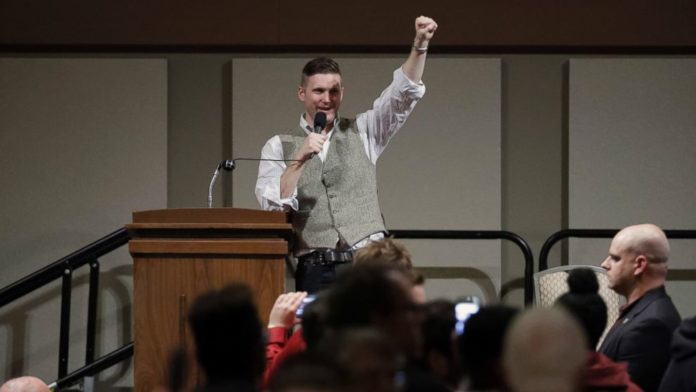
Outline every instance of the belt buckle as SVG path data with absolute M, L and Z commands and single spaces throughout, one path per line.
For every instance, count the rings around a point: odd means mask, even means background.
M 328 265 L 328 263 L 325 256 L 325 251 L 317 251 L 315 252 L 317 257 L 316 264 L 319 265 L 324 266 Z

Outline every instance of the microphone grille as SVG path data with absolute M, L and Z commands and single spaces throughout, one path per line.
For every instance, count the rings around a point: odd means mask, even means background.
M 326 114 L 323 112 L 317 112 L 314 117 L 314 128 L 319 127 L 323 129 L 326 125 Z
M 234 160 L 225 160 L 223 163 L 222 167 L 224 170 L 231 171 L 235 168 L 235 164 Z

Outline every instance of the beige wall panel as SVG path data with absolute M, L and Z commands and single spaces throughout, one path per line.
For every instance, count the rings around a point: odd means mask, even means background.
M 569 116 L 569 227 L 574 228 L 617 228 L 636 223 L 651 222 L 668 229 L 695 229 L 696 207 L 693 201 L 696 184 L 694 169 L 696 163 L 696 59 L 666 59 L 575 59 L 570 61 Z M 577 240 L 571 242 L 570 264 L 599 264 L 606 256 L 610 240 Z M 691 277 L 696 267 L 696 240 L 673 240 L 670 269 L 691 271 Z M 696 306 L 692 294 L 686 295 L 685 285 L 691 285 L 690 294 L 696 289 L 696 281 L 669 282 L 675 285 L 673 296 L 678 307 L 684 317 L 696 314 Z
M 167 62 L 159 59 L 62 59 L 2 58 L 0 62 L 0 153 L 2 193 L 0 205 L 2 246 L 0 250 L 0 288 L 90 243 L 128 223 L 131 211 L 166 207 L 167 184 Z M 53 382 L 57 375 L 60 284 L 56 283 L 0 310 L 0 378 L 29 373 Z M 104 354 L 131 341 L 131 257 L 123 250 L 102 259 L 102 269 L 97 355 Z M 84 364 L 84 350 L 87 280 L 84 272 L 76 272 L 72 304 L 70 372 Z M 100 383 L 112 384 L 128 370 L 126 365 L 102 376 Z M 106 385 L 96 390 L 111 390 Z

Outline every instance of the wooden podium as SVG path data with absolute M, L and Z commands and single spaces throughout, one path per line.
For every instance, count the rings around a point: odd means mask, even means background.
M 135 349 L 134 382 L 136 392 L 150 392 L 157 386 L 165 385 L 169 355 L 175 347 L 185 347 L 190 351 L 193 345 L 186 319 L 188 308 L 197 295 L 210 289 L 219 288 L 232 281 L 240 281 L 249 284 L 254 291 L 260 316 L 265 326 L 271 308 L 277 296 L 284 292 L 285 274 L 285 257 L 288 252 L 288 239 L 291 233 L 289 219 L 286 213 L 228 208 L 210 209 L 171 209 L 133 212 L 133 224 L 126 225 L 133 237 L 128 246 L 134 260 L 134 333 Z M 199 378 L 198 371 L 191 371 L 194 382 Z

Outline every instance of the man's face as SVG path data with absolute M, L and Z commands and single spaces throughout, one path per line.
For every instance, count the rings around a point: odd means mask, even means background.
M 325 113 L 327 118 L 327 124 L 332 124 L 337 115 L 343 96 L 343 90 L 341 78 L 340 74 L 330 73 L 316 74 L 306 78 L 304 84 L 299 87 L 298 92 L 298 97 L 303 103 L 305 107 L 307 116 L 305 119 L 311 124 L 313 124 L 315 114 L 320 111 Z
M 623 238 L 617 236 L 612 241 L 609 250 L 609 256 L 603 261 L 601 265 L 607 272 L 609 283 L 609 287 L 621 295 L 627 296 L 632 289 L 635 276 L 635 271 L 637 263 L 636 258 L 637 255 L 627 250 Z

